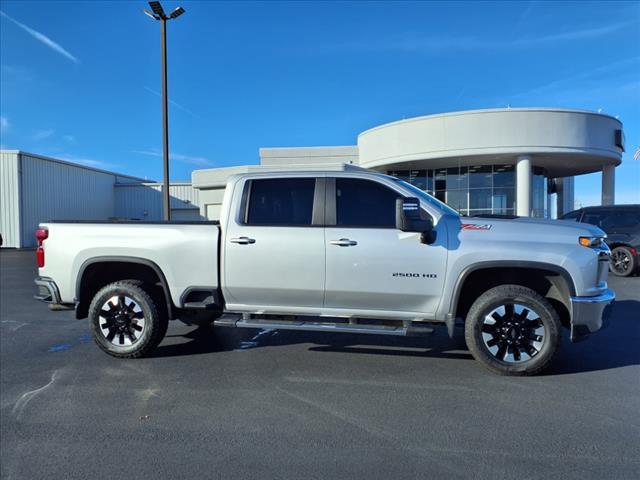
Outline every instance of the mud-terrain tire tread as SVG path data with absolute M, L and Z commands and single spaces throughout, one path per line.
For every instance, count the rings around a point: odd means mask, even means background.
M 121 280 L 109 284 L 100 289 L 93 298 L 89 308 L 89 319 L 95 342 L 99 348 L 113 357 L 134 359 L 148 356 L 160 343 L 166 334 L 168 326 L 168 316 L 161 296 L 153 291 L 152 286 L 144 284 L 141 280 Z M 111 343 L 104 339 L 99 327 L 99 312 L 107 297 L 117 293 L 124 293 L 132 297 L 139 305 L 145 314 L 145 329 L 151 329 L 146 337 L 129 352 L 122 352 L 113 348 Z

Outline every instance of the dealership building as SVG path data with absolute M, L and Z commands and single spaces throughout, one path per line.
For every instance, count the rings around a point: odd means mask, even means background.
M 266 169 L 283 170 L 299 166 L 318 167 L 347 163 L 397 176 L 432 194 L 465 215 L 494 214 L 545 217 L 555 217 L 574 209 L 573 176 L 596 172 L 602 173 L 601 204 L 614 204 L 615 167 L 620 164 L 624 147 L 624 135 L 621 122 L 612 116 L 581 110 L 528 108 L 524 109 L 496 109 L 455 112 L 405 119 L 375 127 L 358 134 L 357 145 L 325 147 L 260 148 L 260 164 L 193 171 L 191 183 L 172 184 L 170 188 L 172 217 L 176 219 L 218 219 L 227 178 L 232 174 Z M 1 206 L 0 231 L 8 247 L 32 246 L 33 229 L 39 222 L 55 218 L 161 220 L 161 184 L 17 151 L 3 151 L 0 155 L 0 196 Z

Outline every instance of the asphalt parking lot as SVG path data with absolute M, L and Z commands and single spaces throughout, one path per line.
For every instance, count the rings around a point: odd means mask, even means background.
M 505 378 L 487 372 L 442 332 L 426 337 L 405 338 L 231 329 L 197 329 L 172 321 L 168 336 L 151 359 L 131 360 L 112 359 L 93 344 L 86 321 L 76 321 L 72 312 L 50 312 L 46 306 L 32 299 L 36 271 L 33 251 L 0 251 L 0 365 L 1 475 L 3 479 L 72 478 L 443 478 L 506 479 L 519 478 L 640 479 L 640 277 L 609 282 L 618 295 L 609 328 L 574 346 L 565 338 L 561 354 L 552 371 L 534 378 Z

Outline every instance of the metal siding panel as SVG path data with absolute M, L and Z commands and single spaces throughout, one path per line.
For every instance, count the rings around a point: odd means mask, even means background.
M 162 201 L 160 192 L 141 184 L 127 185 L 115 185 L 115 197 L 116 201 L 115 216 L 123 218 L 156 221 L 162 220 Z
M 22 153 L 22 230 L 23 246 L 35 246 L 34 232 L 39 223 L 57 219 L 90 220 L 105 220 L 113 216 L 114 208 L 114 191 L 115 175 L 86 169 L 81 166 L 74 166 L 27 155 Z
M 20 240 L 20 210 L 19 153 L 0 152 L 0 232 L 3 238 L 3 247 L 8 247 L 19 248 L 22 246 Z
M 157 221 L 162 220 L 162 185 L 155 183 L 146 183 L 142 184 L 115 184 L 115 216 L 124 218 Z M 199 207 L 199 199 L 198 190 L 194 189 L 191 184 L 175 184 L 170 186 L 170 204 L 171 210 L 192 209 Z

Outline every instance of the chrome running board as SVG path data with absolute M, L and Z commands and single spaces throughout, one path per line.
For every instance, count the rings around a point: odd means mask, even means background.
M 430 334 L 434 332 L 433 328 L 422 325 L 417 322 L 400 322 L 399 326 L 382 325 L 366 323 L 344 322 L 325 322 L 294 320 L 290 321 L 280 320 L 254 319 L 221 318 L 214 321 L 214 325 L 219 326 L 242 328 L 248 328 L 272 330 L 294 330 L 362 334 L 372 334 L 402 336 Z

